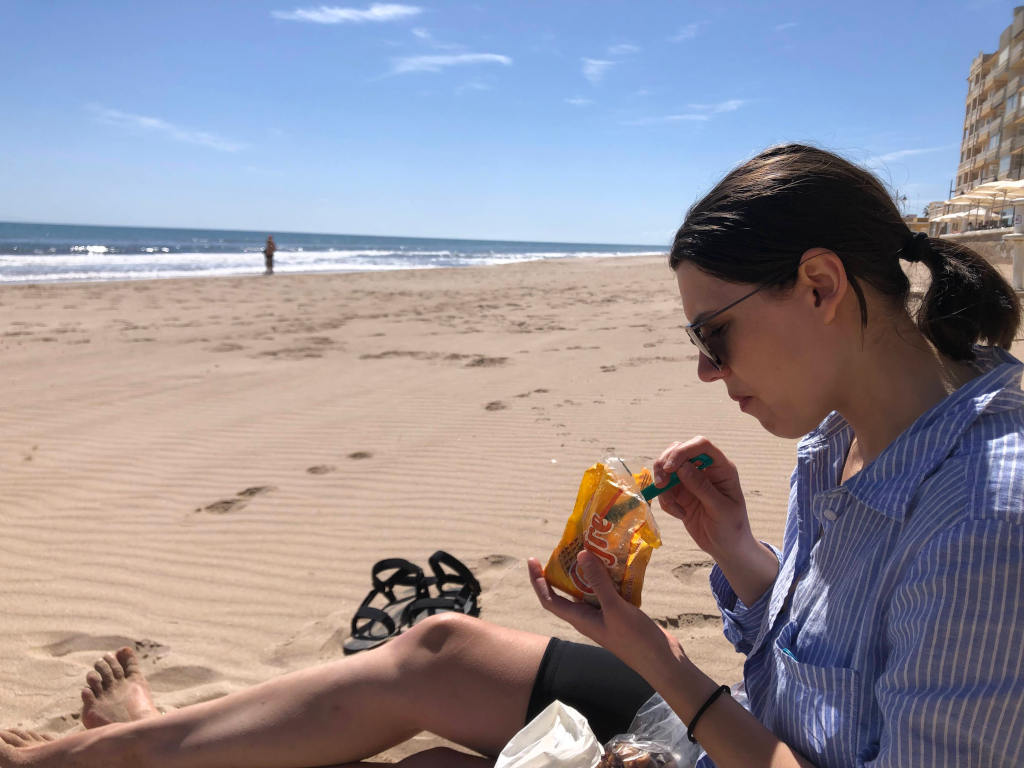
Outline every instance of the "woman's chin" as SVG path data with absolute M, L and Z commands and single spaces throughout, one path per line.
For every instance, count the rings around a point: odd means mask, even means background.
M 800 426 L 789 423 L 781 422 L 776 420 L 770 416 L 755 416 L 765 430 L 774 436 L 786 439 L 794 439 L 801 438 L 814 428 L 816 424 L 808 429 L 804 429 Z

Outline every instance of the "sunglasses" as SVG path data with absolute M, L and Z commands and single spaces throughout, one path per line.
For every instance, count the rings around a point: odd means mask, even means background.
M 724 363 L 719 353 L 714 349 L 713 345 L 704 334 L 702 329 L 704 325 L 718 316 L 775 283 L 768 283 L 760 286 L 727 305 L 715 311 L 698 322 L 685 326 L 685 330 L 691 342 L 711 363 L 717 370 L 721 370 Z

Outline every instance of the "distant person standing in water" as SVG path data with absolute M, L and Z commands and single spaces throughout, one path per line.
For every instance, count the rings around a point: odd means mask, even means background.
M 273 275 L 273 267 L 274 255 L 276 251 L 276 247 L 272 234 L 267 239 L 265 247 L 263 251 L 265 258 L 265 275 Z

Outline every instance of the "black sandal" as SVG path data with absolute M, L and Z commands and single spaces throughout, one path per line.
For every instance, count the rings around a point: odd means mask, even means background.
M 373 587 L 366 596 L 353 617 L 351 624 L 351 635 L 343 645 L 343 652 L 347 655 L 371 649 L 384 643 L 401 632 L 403 628 L 409 626 L 405 619 L 406 613 L 411 604 L 429 597 L 427 589 L 428 581 L 420 567 L 404 559 L 390 558 L 376 562 L 371 571 Z M 384 579 L 378 575 L 389 570 L 393 572 Z M 381 606 L 378 597 L 383 597 L 385 602 Z M 370 605 L 376 601 L 379 605 Z
M 424 579 L 430 593 L 425 597 L 414 600 L 408 604 L 402 618 L 403 624 L 410 627 L 423 618 L 442 612 L 455 612 L 477 617 L 480 612 L 480 585 L 467 566 L 449 553 L 439 550 L 429 557 L 429 564 L 435 576 Z

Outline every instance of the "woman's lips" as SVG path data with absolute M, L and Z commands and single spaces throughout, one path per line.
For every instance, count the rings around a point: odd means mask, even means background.
M 753 397 L 749 396 L 732 396 L 732 400 L 733 399 L 738 402 L 741 411 L 746 412 L 749 406 L 753 399 Z

